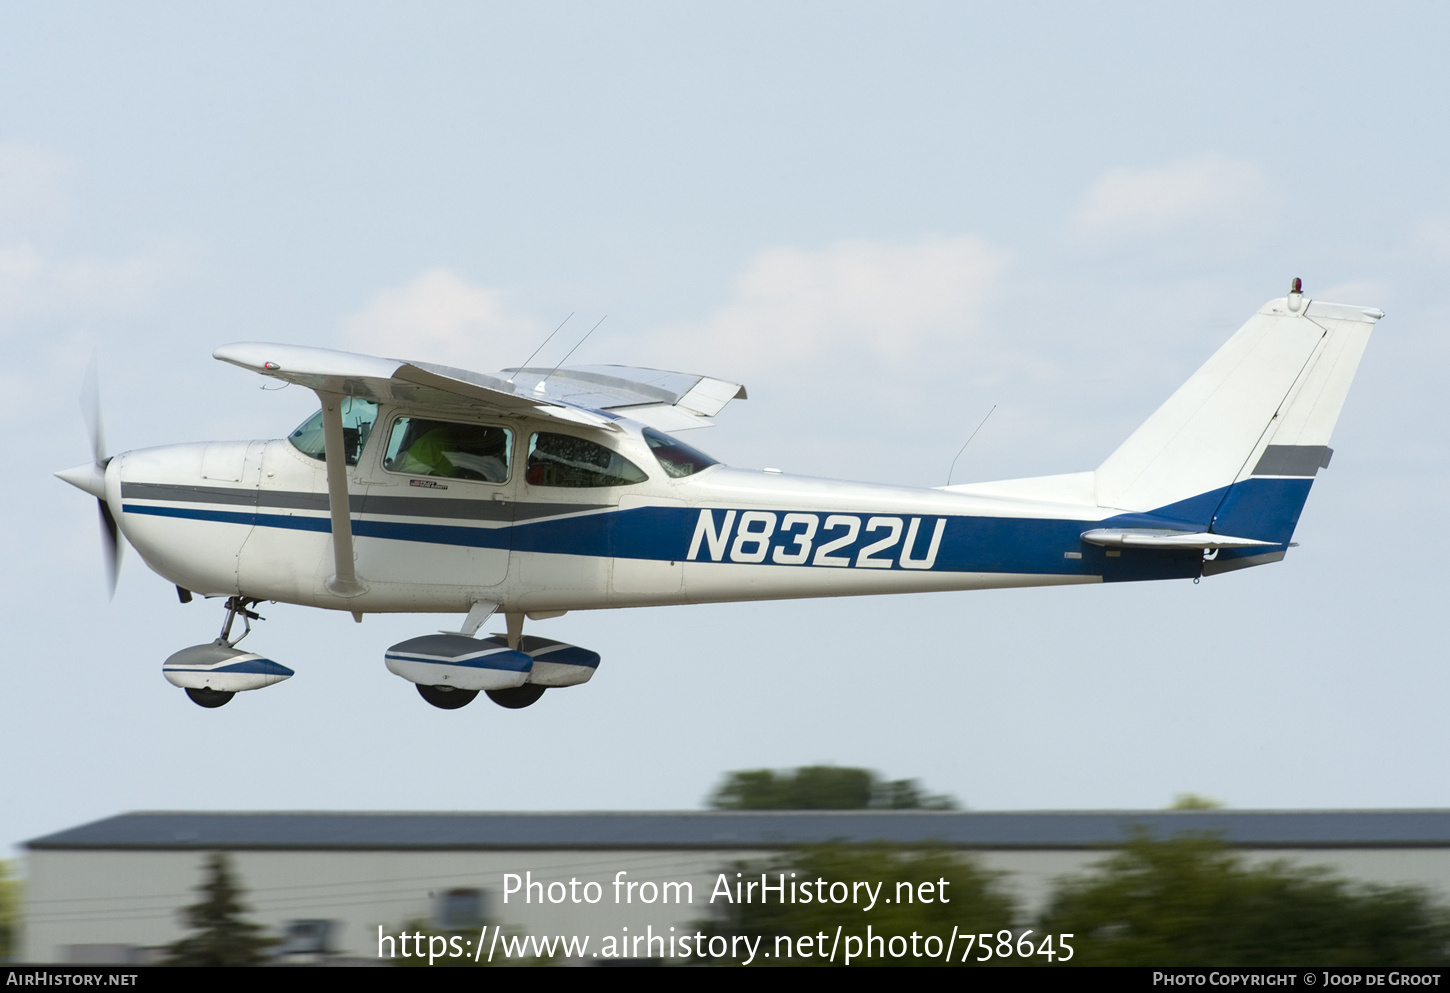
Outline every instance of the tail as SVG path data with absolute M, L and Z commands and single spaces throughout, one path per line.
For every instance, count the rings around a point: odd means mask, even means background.
M 1329 466 L 1331 435 L 1373 326 L 1384 314 L 1378 310 L 1313 301 L 1302 295 L 1296 278 L 1293 292 L 1264 306 L 1094 472 L 1093 481 L 1096 505 L 1164 518 L 1217 534 L 1272 542 L 1274 546 L 1221 550 L 1203 569 L 1209 574 L 1283 559 L 1317 470 Z

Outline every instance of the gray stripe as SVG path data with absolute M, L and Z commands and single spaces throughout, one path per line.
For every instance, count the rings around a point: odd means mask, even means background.
M 1252 475 L 1265 475 L 1311 477 L 1316 476 L 1318 468 L 1328 468 L 1333 450 L 1326 446 L 1269 445 L 1252 471 Z
M 407 497 L 379 495 L 368 495 L 365 504 L 359 504 L 359 497 L 353 497 L 353 509 L 364 513 L 397 516 L 430 517 L 501 522 L 529 520 L 597 510 L 611 509 L 611 505 L 594 505 L 563 503 L 520 503 L 487 499 Z M 268 495 L 263 493 L 264 505 Z
M 369 495 L 361 509 L 363 513 L 393 516 L 435 517 L 498 522 L 506 522 L 514 519 L 514 506 L 504 501 L 459 499 L 455 498 L 433 498 Z
M 612 505 L 560 503 L 522 503 L 479 499 L 414 497 L 350 494 L 349 505 L 352 513 L 456 519 L 498 522 L 523 521 L 600 510 L 611 509 Z M 328 512 L 328 494 L 297 491 L 272 491 L 241 487 L 221 487 L 127 482 L 122 485 L 123 498 L 170 502 L 202 503 Z
M 173 501 L 253 506 L 257 504 L 258 489 L 251 487 L 224 487 L 122 482 L 122 498 L 164 501 Z M 326 495 L 321 495 L 321 509 L 327 509 Z

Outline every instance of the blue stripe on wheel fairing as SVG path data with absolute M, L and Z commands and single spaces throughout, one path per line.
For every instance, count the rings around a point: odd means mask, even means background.
M 202 666 L 163 666 L 163 672 L 214 673 L 239 673 L 289 676 L 296 675 L 293 670 L 267 659 L 259 658 L 214 667 Z
M 530 657 L 518 652 L 504 651 L 485 655 L 459 659 L 450 659 L 428 656 L 421 656 L 390 652 L 385 653 L 385 659 L 401 662 L 423 663 L 471 668 L 490 669 L 509 671 L 528 671 L 534 662 Z

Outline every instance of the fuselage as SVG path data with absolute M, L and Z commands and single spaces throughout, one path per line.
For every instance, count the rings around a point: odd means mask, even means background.
M 1081 540 L 1083 532 L 1109 524 L 1128 527 L 1201 528 L 1162 514 L 1133 514 L 1083 503 L 838 481 L 710 464 L 677 477 L 641 424 L 619 418 L 613 430 L 584 427 L 562 433 L 559 425 L 510 415 L 460 425 L 458 413 L 383 405 L 347 471 L 356 571 L 364 592 L 340 597 L 327 586 L 334 567 L 325 462 L 286 439 L 177 445 L 129 452 L 112 459 L 105 473 L 107 501 L 125 536 L 155 572 L 188 591 L 359 612 L 462 612 L 481 600 L 533 615 L 592 608 L 1090 583 L 1104 581 L 1198 577 L 1203 552 L 1104 548 Z M 503 438 L 486 471 L 452 475 L 398 449 L 408 424 L 432 425 L 445 416 L 477 437 Z M 645 477 L 619 486 L 537 470 L 549 438 L 609 449 Z

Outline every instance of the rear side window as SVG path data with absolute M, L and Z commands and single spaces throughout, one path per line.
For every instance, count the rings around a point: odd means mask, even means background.
M 669 476 L 676 478 L 686 477 L 718 463 L 714 459 L 674 438 L 652 428 L 644 428 L 643 435 L 656 459 Z
M 629 485 L 646 481 L 647 475 L 630 461 L 602 445 L 573 436 L 549 433 L 535 433 L 531 439 L 525 477 L 529 485 L 583 488 Z
M 438 421 L 412 417 L 398 417 L 393 425 L 384 459 L 384 469 L 415 476 L 429 476 L 503 483 L 509 478 L 511 431 L 496 426 Z

